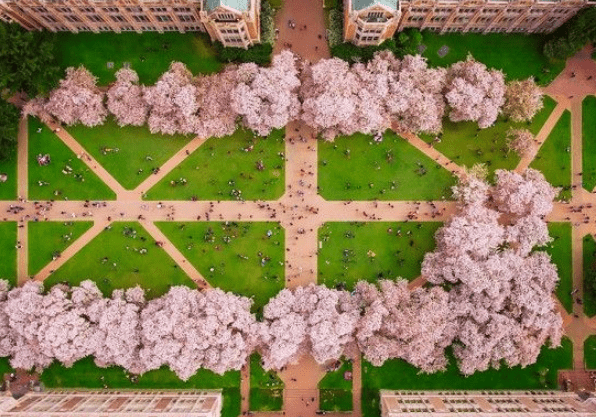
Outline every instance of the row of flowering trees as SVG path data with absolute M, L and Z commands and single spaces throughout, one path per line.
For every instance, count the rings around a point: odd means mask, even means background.
M 504 361 L 508 366 L 527 365 L 535 362 L 542 346 L 549 340 L 556 347 L 561 339 L 562 319 L 556 311 L 552 294 L 558 278 L 556 269 L 546 252 L 534 250 L 550 241 L 544 216 L 550 212 L 557 190 L 550 186 L 538 171 L 528 170 L 523 174 L 497 170 L 495 186 L 472 177 L 454 189 L 460 205 L 458 213 L 436 233 L 437 248 L 425 256 L 421 272 L 433 286 L 411 290 L 404 279 L 380 281 L 379 286 L 360 281 L 352 293 L 314 285 L 279 292 L 264 308 L 261 322 L 250 311 L 252 300 L 216 289 L 203 292 L 180 286 L 171 288 L 164 296 L 147 301 L 141 288 L 114 291 L 111 298 L 105 298 L 91 280 L 72 288 L 56 285 L 44 295 L 41 284 L 31 282 L 22 287 L 9 290 L 6 281 L 0 281 L 0 356 L 11 356 L 11 365 L 18 368 L 46 367 L 55 359 L 68 366 L 91 354 L 99 366 L 119 365 L 134 373 L 142 373 L 167 365 L 182 379 L 187 379 L 202 367 L 218 373 L 240 369 L 252 352 L 260 351 L 266 369 L 280 369 L 309 352 L 320 364 L 337 358 L 357 347 L 372 364 L 379 366 L 389 359 L 400 358 L 428 373 L 446 369 L 445 349 L 451 344 L 461 372 L 466 375 L 500 365 Z
M 270 67 L 260 67 L 252 63 L 227 66 L 221 73 L 196 77 L 181 63 L 175 61 L 153 86 L 139 85 L 138 75 L 131 69 L 123 68 L 116 73 L 116 80 L 105 93 L 97 87 L 95 77 L 83 67 L 67 69 L 66 76 L 47 98 L 35 98 L 24 109 L 25 113 L 35 115 L 48 114 L 68 125 L 79 123 L 89 126 L 102 124 L 110 112 L 120 125 L 148 125 L 151 132 L 169 134 L 179 133 L 221 137 L 232 133 L 239 122 L 263 137 L 275 128 L 283 128 L 290 120 L 301 119 L 329 140 L 340 134 L 383 132 L 389 128 L 418 132 L 437 133 L 441 131 L 443 118 L 447 114 L 451 121 L 474 121 L 481 129 L 493 125 L 500 113 L 516 121 L 529 120 L 542 106 L 542 92 L 532 80 L 516 81 L 506 85 L 502 72 L 489 69 L 483 64 L 471 59 L 456 63 L 448 68 L 430 68 L 422 56 L 407 56 L 401 61 L 388 51 L 379 52 L 368 64 L 357 63 L 351 66 L 339 58 L 325 59 L 313 64 L 298 61 L 292 52 L 284 51 L 274 57 Z

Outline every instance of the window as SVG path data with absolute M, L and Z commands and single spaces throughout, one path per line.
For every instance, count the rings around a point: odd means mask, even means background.
M 42 18 L 47 22 L 52 22 L 54 23 L 58 21 L 52 16 L 48 15 L 47 15 L 42 15 Z
M 178 16 L 178 18 L 181 22 L 195 22 L 196 20 L 194 16 L 192 15 L 182 15 Z
M 90 15 L 89 17 L 88 15 L 88 19 L 93 22 L 104 22 L 104 20 L 98 15 Z
M 67 21 L 72 22 L 80 22 L 80 20 L 77 16 L 71 15 L 65 15 L 64 17 Z
M 115 7 L 107 7 L 103 8 L 103 11 L 111 13 L 115 13 L 119 12 L 119 8 Z
M 174 7 L 172 10 L 175 12 L 181 12 L 190 13 L 191 11 L 191 9 L 187 7 L 183 7 L 179 8 L 178 7 Z
M 115 22 L 125 22 L 125 19 L 120 15 L 111 15 L 110 18 Z
M 82 12 L 88 13 L 92 13 L 96 11 L 95 10 L 93 7 L 83 7 L 79 9 Z
M 383 12 L 377 11 L 373 12 L 369 12 L 367 17 L 370 19 L 383 18 L 384 16 Z
M 142 8 L 140 7 L 128 7 L 127 6 L 126 11 L 134 13 L 138 13 L 142 12 Z
M 167 15 L 158 15 L 157 17 L 156 15 L 156 20 L 160 22 L 168 22 L 172 21 L 172 20 L 171 16 Z
M 73 11 L 70 8 L 66 7 L 60 7 L 56 8 L 56 10 L 62 13 L 70 13 Z
M 137 22 L 148 22 L 150 21 L 148 17 L 145 15 L 132 15 L 133 19 Z
M 150 10 L 154 12 L 166 12 L 167 10 L 166 8 L 162 7 L 151 7 Z
M 237 17 L 233 14 L 231 13 L 219 13 L 217 16 L 218 19 L 223 20 L 235 20 L 236 18 Z

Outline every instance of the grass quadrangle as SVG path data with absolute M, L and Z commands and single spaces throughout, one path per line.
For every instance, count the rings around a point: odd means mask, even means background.
M 557 297 L 568 313 L 572 313 L 573 303 L 573 299 L 571 292 L 573 289 L 572 264 L 571 243 L 571 223 L 549 223 L 548 226 L 549 233 L 553 241 L 543 249 L 551 256 L 552 261 L 557 267 L 557 272 L 559 277 L 559 281 L 556 290 Z
M 325 376 L 321 380 L 318 385 L 320 396 L 320 409 L 326 411 L 352 411 L 352 361 L 342 357 L 339 367 L 332 371 L 327 372 Z M 345 378 L 350 375 L 349 379 Z
M 516 123 L 500 118 L 491 126 L 485 129 L 479 129 L 475 122 L 461 122 L 455 123 L 445 119 L 443 125 L 443 132 L 440 136 L 441 141 L 433 145 L 436 149 L 457 164 L 469 168 L 476 164 L 485 164 L 491 173 L 498 169 L 514 169 L 521 159 L 516 153 L 508 151 L 506 137 L 510 128 L 522 128 L 530 130 L 534 135 L 538 133 L 556 106 L 556 102 L 549 97 L 545 95 L 543 109 L 528 123 Z M 429 144 L 435 139 L 435 135 L 427 135 L 423 134 L 419 136 Z
M 358 133 L 350 136 L 337 137 L 333 142 L 320 142 L 318 148 L 319 193 L 327 200 L 438 200 L 451 196 L 451 186 L 455 185 L 456 179 L 450 172 L 425 155 L 421 151 L 393 132 L 387 131 L 383 136 L 383 142 L 375 143 L 372 136 Z
M 0 222 L 0 252 L 2 255 L 2 259 L 0 262 L 0 279 L 4 279 L 8 281 L 11 286 L 15 286 L 17 282 L 17 222 Z
M 114 289 L 125 289 L 139 285 L 146 290 L 146 298 L 151 299 L 162 295 L 168 291 L 171 286 L 184 285 L 193 288 L 197 286 L 178 266 L 163 249 L 157 246 L 155 241 L 137 222 L 115 222 L 109 226 L 52 274 L 43 282 L 46 287 L 62 282 L 67 282 L 73 285 L 78 285 L 82 280 L 90 279 L 94 281 L 105 296 L 110 296 Z
M 191 136 L 151 134 L 147 126 L 127 126 L 119 127 L 113 118 L 109 118 L 103 125 L 90 128 L 82 125 L 76 125 L 66 129 L 85 149 L 96 160 L 126 189 L 133 189 L 152 174 L 152 169 L 162 165 L 181 148 L 191 140 Z
M 250 410 L 255 411 L 277 411 L 282 410 L 283 402 L 283 392 L 284 384 L 275 372 L 271 371 L 265 371 L 261 365 L 261 357 L 257 353 L 250 356 Z
M 145 198 L 151 200 L 190 200 L 194 198 L 201 200 L 273 200 L 281 197 L 284 191 L 284 133 L 284 129 L 273 131 L 267 138 L 259 138 L 246 129 L 239 129 L 231 135 L 221 138 L 210 138 L 167 175 L 157 184 L 149 190 L 145 190 Z
M 59 32 L 58 37 L 56 56 L 58 62 L 62 68 L 84 65 L 88 69 L 97 77 L 100 85 L 106 85 L 115 80 L 114 73 L 126 63 L 138 73 L 140 82 L 144 84 L 150 84 L 155 83 L 161 74 L 168 70 L 171 61 L 183 62 L 194 74 L 203 73 L 211 73 L 219 71 L 222 65 L 218 60 L 207 34 L 192 32 L 187 33 L 167 32 L 161 34 L 156 32 L 145 32 L 140 34 L 129 32 L 119 33 L 79 33 Z
M 584 188 L 589 191 L 593 191 L 596 186 L 596 101 L 596 96 L 588 96 L 583 100 L 582 130 L 583 154 L 582 163 L 583 165 L 582 169 L 583 173 L 582 178 Z
M 53 221 L 49 222 L 29 222 L 28 227 L 29 259 L 28 272 L 30 276 L 37 274 L 43 267 L 55 258 L 59 257 L 62 251 L 75 241 L 79 237 L 92 226 L 92 222 L 80 221 L 70 221 L 64 222 Z
M 156 224 L 175 246 L 212 286 L 254 299 L 253 310 L 258 311 L 285 286 L 284 273 L 284 230 L 277 222 L 192 222 L 188 223 L 170 222 L 160 222 Z
M 552 185 L 562 189 L 557 199 L 568 200 L 571 198 L 571 115 L 569 111 L 565 110 L 545 141 L 541 147 L 530 167 L 541 171 L 544 175 L 546 180 Z
M 28 160 L 29 182 L 29 200 L 110 200 L 115 199 L 115 193 L 93 172 L 88 168 L 86 164 L 45 125 L 35 118 L 29 118 L 28 125 L 28 132 L 29 156 Z M 48 154 L 52 162 L 45 166 L 39 165 L 35 156 Z
M 395 280 L 398 276 L 411 281 L 420 275 L 421 264 L 425 254 L 433 250 L 435 246 L 434 234 L 443 223 L 437 222 L 328 222 L 319 229 L 319 239 L 320 245 L 318 261 L 318 282 L 332 288 L 345 283 L 346 289 L 351 290 L 356 283 L 361 280 L 372 282 L 382 279 Z

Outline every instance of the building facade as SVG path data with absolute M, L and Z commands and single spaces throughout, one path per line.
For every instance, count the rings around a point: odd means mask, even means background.
M 583 398 L 574 392 L 551 391 L 396 391 L 382 390 L 380 396 L 382 417 L 403 417 L 407 416 L 444 417 L 457 417 L 462 416 L 479 417 L 594 417 L 596 413 L 596 398 L 588 394 Z
M 50 390 L 41 392 L 30 392 L 17 400 L 10 397 L 3 397 L 0 401 L 0 417 L 97 417 L 217 417 L 221 416 L 222 400 L 222 395 L 220 391 L 210 390 L 193 391 L 113 390 Z
M 156 31 L 162 33 L 166 31 L 176 31 L 180 32 L 199 31 L 207 32 L 213 40 L 221 41 L 226 46 L 247 47 L 260 41 L 260 0 L 153 0 L 149 1 L 139 0 L 0 0 L 0 20 L 18 23 L 28 30 L 70 31 L 75 33 L 86 31 L 97 33 L 107 31 L 114 32 L 133 31 L 139 33 L 146 31 Z
M 501 32 L 518 32 L 529 33 L 553 31 L 583 8 L 592 5 L 596 5 L 596 0 L 344 0 L 344 39 L 359 45 L 377 45 L 393 36 L 395 32 L 408 28 L 426 29 L 441 33 L 452 32 L 478 32 L 482 33 Z

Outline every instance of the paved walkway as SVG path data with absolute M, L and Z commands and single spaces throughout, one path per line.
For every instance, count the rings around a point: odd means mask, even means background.
M 0 201 L 0 216 L 5 221 L 19 222 L 18 237 L 22 248 L 17 251 L 19 284 L 27 280 L 28 247 L 27 223 L 37 217 L 41 220 L 93 221 L 93 226 L 61 253 L 61 257 L 45 266 L 34 278 L 41 282 L 73 256 L 113 221 L 139 221 L 184 271 L 204 290 L 210 285 L 155 225 L 155 221 L 278 221 L 285 228 L 286 244 L 285 277 L 289 288 L 317 282 L 318 228 L 327 221 L 404 221 L 411 218 L 416 221 L 447 221 L 455 211 L 455 203 L 448 201 L 423 202 L 403 201 L 376 202 L 372 201 L 325 201 L 317 193 L 317 142 L 312 131 L 301 122 L 292 122 L 286 128 L 286 191 L 278 201 L 199 201 L 173 201 L 151 202 L 142 200 L 142 194 L 161 179 L 205 141 L 200 138 L 194 139 L 162 166 L 159 174 L 150 177 L 134 190 L 126 190 L 62 128 L 56 134 L 117 194 L 117 199 L 97 208 L 85 208 L 82 201 L 43 202 L 47 207 L 40 216 L 34 202 L 27 201 L 27 135 L 26 122 L 22 122 L 19 130 L 18 171 L 19 194 L 24 201 Z M 546 218 L 550 221 L 569 222 L 573 225 L 572 246 L 574 287 L 582 294 L 582 239 L 585 234 L 596 232 L 596 195 L 583 190 L 581 184 L 581 99 L 588 92 L 596 93 L 596 84 L 590 84 L 587 79 L 592 74 L 596 80 L 596 64 L 586 62 L 589 52 L 585 50 L 569 61 L 566 70 L 544 91 L 559 102 L 537 137 L 537 145 L 532 155 L 521 160 L 518 170 L 527 167 L 565 109 L 570 109 L 572 117 L 572 166 L 574 187 L 570 204 L 556 203 L 553 212 Z M 324 42 L 317 37 L 324 32 L 323 13 L 312 11 L 321 8 L 321 0 L 287 0 L 277 19 L 280 24 L 279 41 L 275 49 L 279 50 L 285 42 L 305 58 L 314 61 L 329 55 Z M 281 376 L 285 383 L 284 400 L 286 416 L 311 416 L 318 407 L 318 382 L 325 372 L 310 356 L 304 356 L 296 365 L 288 366 Z M 575 369 L 583 369 L 583 342 L 587 335 L 596 333 L 596 318 L 588 319 L 579 304 L 574 305 L 573 314 L 567 314 L 557 302 L 557 307 L 563 315 L 565 333 L 574 341 Z M 414 146 L 456 175 L 463 175 L 463 169 L 414 135 L 403 132 L 404 137 Z M 361 380 L 360 359 L 355 357 L 353 392 L 355 417 L 360 415 Z M 249 411 L 249 369 L 248 364 L 241 373 L 242 411 Z M 24 210 L 17 214 L 8 213 L 11 204 L 23 206 Z M 414 288 L 424 285 L 425 277 L 419 277 L 409 285 Z M 296 28 L 291 30 L 287 25 L 289 18 L 295 22 Z M 584 204 L 581 211 L 569 210 Z M 579 89 L 576 85 L 581 76 L 583 80 Z M 282 413 L 262 413 L 270 417 Z M 50 128 L 57 130 L 57 126 L 50 123 Z M 564 91 L 573 91 L 565 97 Z M 307 30 L 300 30 L 306 24 Z

